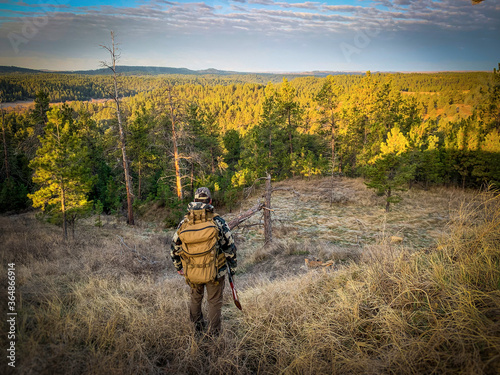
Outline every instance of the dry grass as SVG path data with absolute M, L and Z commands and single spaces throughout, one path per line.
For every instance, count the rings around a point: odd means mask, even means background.
M 150 231 L 144 226 L 123 231 L 118 227 L 98 230 L 90 227 L 82 229 L 74 242 L 62 243 L 59 230 L 28 217 L 0 217 L 2 251 L 0 255 L 3 264 L 16 262 L 18 295 L 17 374 L 309 374 L 431 374 L 498 374 L 500 353 L 500 196 L 483 195 L 471 200 L 447 220 L 450 224 L 440 232 L 445 234 L 434 248 L 415 249 L 407 245 L 392 245 L 388 239 L 395 231 L 386 229 L 351 260 L 333 272 L 303 272 L 276 279 L 250 277 L 263 263 L 304 258 L 303 251 L 322 260 L 352 258 L 352 253 L 336 242 L 319 238 L 310 242 L 293 236 L 293 221 L 277 232 L 277 243 L 260 255 L 249 252 L 245 261 L 256 267 L 237 277 L 243 312 L 236 310 L 227 289 L 223 309 L 224 333 L 216 339 L 196 336 L 187 318 L 188 288 L 172 269 L 165 246 L 168 234 Z M 140 260 L 119 242 L 117 234 L 142 255 L 158 263 L 152 264 Z M 6 289 L 3 275 L 1 290 Z
M 476 207 L 470 207 L 453 221 L 449 234 L 435 251 L 418 252 L 384 243 L 371 247 L 364 255 L 364 262 L 351 265 L 335 273 L 314 273 L 257 287 L 245 292 L 243 301 L 249 306 L 240 324 L 247 327 L 244 345 L 255 366 L 252 371 L 264 373 L 388 373 L 402 374 L 439 373 L 498 374 L 500 359 L 500 199 L 488 197 Z
M 436 188 L 429 191 L 414 189 L 401 193 L 403 198 L 402 202 L 392 206 L 391 212 L 385 213 L 384 197 L 378 197 L 366 187 L 361 179 L 336 178 L 333 182 L 333 188 L 331 178 L 318 178 L 310 181 L 298 179 L 287 180 L 274 184 L 278 188 L 292 188 L 300 194 L 298 196 L 290 191 L 277 191 L 273 194 L 272 205 L 274 210 L 272 217 L 277 228 L 277 238 L 291 238 L 304 242 L 313 239 L 317 241 L 331 242 L 344 246 L 358 247 L 368 243 L 378 243 L 383 237 L 398 236 L 403 237 L 405 245 L 418 248 L 426 248 L 435 244 L 436 240 L 443 234 L 450 219 L 450 214 L 459 209 L 460 202 L 470 199 L 473 193 L 457 189 Z M 251 229 L 243 233 L 244 239 L 262 244 L 263 232 Z M 241 209 L 245 210 L 254 204 L 264 192 L 260 188 L 243 204 Z M 247 224 L 256 224 L 261 218 L 256 214 Z M 282 227 L 293 228 L 285 234 L 280 233 Z M 332 193 L 336 198 L 331 204 Z M 226 216 L 231 219 L 236 213 Z

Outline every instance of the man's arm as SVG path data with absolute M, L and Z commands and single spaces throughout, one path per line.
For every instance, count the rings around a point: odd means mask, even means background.
M 233 273 L 237 270 L 237 251 L 232 234 L 227 224 L 224 219 L 218 216 L 213 219 L 217 224 L 219 228 L 220 234 L 219 242 L 220 246 Z
M 180 250 L 182 249 L 181 245 L 182 243 L 178 235 L 178 229 L 182 223 L 182 221 L 177 228 L 172 238 L 170 249 L 171 247 L 171 249 L 170 253 L 173 264 L 179 274 L 183 274 L 182 267 L 181 257 L 178 255 Z

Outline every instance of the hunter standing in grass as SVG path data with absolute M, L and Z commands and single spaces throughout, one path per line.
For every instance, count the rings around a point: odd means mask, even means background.
M 203 331 L 207 325 L 202 313 L 202 303 L 205 287 L 207 291 L 208 311 L 208 332 L 216 336 L 221 330 L 221 309 L 223 301 L 223 291 L 228 261 L 233 274 L 237 265 L 236 254 L 236 247 L 230 229 L 222 218 L 214 212 L 210 190 L 204 186 L 196 190 L 194 202 L 188 204 L 188 213 L 180 223 L 172 239 L 171 248 L 171 256 L 177 272 L 185 277 L 186 281 L 191 288 L 191 300 L 189 309 L 190 319 L 195 325 L 196 332 Z

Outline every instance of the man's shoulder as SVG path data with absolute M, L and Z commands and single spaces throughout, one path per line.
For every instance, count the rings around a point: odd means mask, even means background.
M 222 225 L 226 224 L 226 222 L 219 214 L 215 213 L 214 214 L 213 220 L 221 224 Z
M 230 229 L 225 220 L 220 216 L 215 216 L 214 219 L 215 222 L 219 228 L 219 230 L 223 233 L 227 235 L 229 233 L 230 235 Z
M 183 218 L 179 223 L 176 228 L 176 231 L 183 225 L 186 219 L 187 218 Z

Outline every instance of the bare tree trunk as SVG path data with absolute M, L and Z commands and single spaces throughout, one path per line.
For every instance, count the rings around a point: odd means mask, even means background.
M 271 176 L 268 172 L 266 178 L 265 191 L 265 195 L 264 218 L 264 229 L 265 245 L 271 244 L 272 240 L 272 232 L 271 209 L 271 197 L 272 191 L 271 180 Z
M 6 137 L 5 132 L 5 113 L 3 108 L 3 106 L 1 110 L 2 114 L 2 133 L 3 139 L 4 157 L 4 161 L 6 173 L 6 179 L 8 180 L 10 176 L 10 172 L 8 160 L 8 153 Z
M 125 181 L 127 197 L 127 223 L 130 225 L 134 225 L 133 203 L 133 188 L 131 180 L 129 164 L 126 152 L 126 142 L 125 135 L 122 123 L 119 94 L 118 96 L 118 89 L 116 67 L 116 62 L 119 57 L 115 48 L 114 33 L 111 31 L 112 46 L 108 47 L 102 46 L 110 53 L 111 59 L 111 65 L 104 63 L 102 64 L 112 70 L 113 74 L 114 92 L 114 99 L 116 106 L 117 117 L 119 132 L 119 146 L 122 153 L 122 157 Z
M 182 184 L 180 166 L 180 157 L 178 152 L 177 137 L 176 126 L 176 122 L 172 97 L 171 90 L 171 86 L 168 89 L 168 95 L 170 110 L 170 114 L 172 129 L 172 136 L 174 156 L 174 162 L 176 178 L 176 185 L 177 195 L 179 199 L 183 198 Z
M 115 95 L 115 99 L 117 115 L 119 130 L 120 141 L 119 143 L 122 154 L 123 166 L 125 179 L 127 198 L 127 223 L 134 226 L 133 201 L 133 190 L 132 186 L 130 173 L 129 164 L 126 152 L 126 146 L 125 135 L 122 123 L 120 106 L 120 102 L 118 96 L 116 76 L 116 72 L 114 77 Z M 113 66 L 115 66 L 115 62 L 113 59 Z

